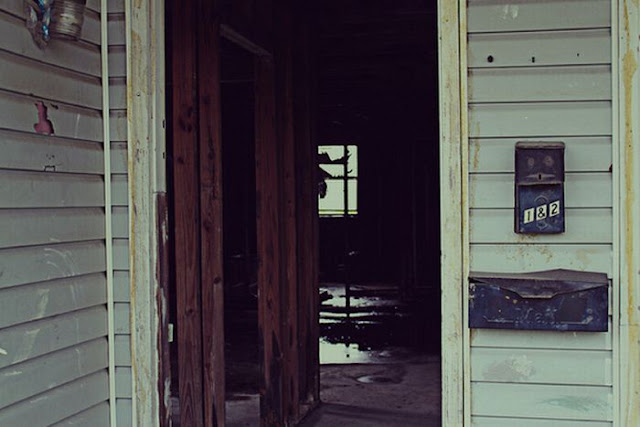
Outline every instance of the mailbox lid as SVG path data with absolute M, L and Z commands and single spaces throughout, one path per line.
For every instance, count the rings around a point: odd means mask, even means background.
M 522 141 L 516 143 L 515 150 L 515 175 L 516 183 L 522 185 L 548 183 L 559 183 L 564 182 L 564 156 L 565 144 L 562 142 L 548 142 Z
M 608 281 L 607 274 L 560 269 L 523 273 L 470 273 L 469 327 L 479 328 L 541 330 L 578 331 L 608 331 Z

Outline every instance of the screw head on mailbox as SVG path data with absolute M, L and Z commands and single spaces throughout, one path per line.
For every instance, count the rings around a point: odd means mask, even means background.
M 565 232 L 564 181 L 564 154 L 565 146 L 563 142 L 540 142 L 526 141 L 515 144 L 515 232 L 522 234 L 556 234 Z

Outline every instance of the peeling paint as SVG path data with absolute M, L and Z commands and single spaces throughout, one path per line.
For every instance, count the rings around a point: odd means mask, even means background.
M 519 13 L 519 5 L 505 5 L 504 7 L 503 5 L 501 17 L 503 20 L 510 19 L 515 19 L 518 17 Z
M 7 354 L 8 356 L 8 352 L 5 349 L 1 348 L 0 349 L 0 355 L 6 356 Z
M 39 101 L 35 105 L 37 109 L 38 122 L 33 125 L 34 129 L 37 133 L 47 135 L 53 135 L 54 131 L 52 122 L 49 120 L 47 111 L 48 111 L 47 107 L 45 106 L 43 102 Z

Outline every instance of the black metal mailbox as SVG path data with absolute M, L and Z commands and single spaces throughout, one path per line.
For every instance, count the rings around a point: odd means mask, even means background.
M 469 327 L 476 328 L 542 330 L 569 331 L 596 331 L 605 332 L 608 328 L 608 280 L 606 274 L 559 269 L 526 273 L 470 273 L 469 306 Z
M 565 145 L 561 142 L 535 142 L 528 141 L 517 143 L 515 148 L 515 232 L 527 234 L 550 234 L 563 233 L 565 229 L 564 182 L 565 178 L 564 169 L 564 155 Z

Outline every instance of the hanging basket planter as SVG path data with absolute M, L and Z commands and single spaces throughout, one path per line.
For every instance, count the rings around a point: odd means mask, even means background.
M 27 14 L 27 26 L 37 44 L 42 47 L 52 38 L 72 40 L 76 40 L 80 37 L 84 20 L 84 15 L 86 4 L 86 0 L 24 0 Z
M 57 38 L 77 40 L 80 37 L 84 20 L 84 13 L 86 4 L 86 0 L 55 0 L 53 4 L 51 15 L 50 33 L 52 38 Z

